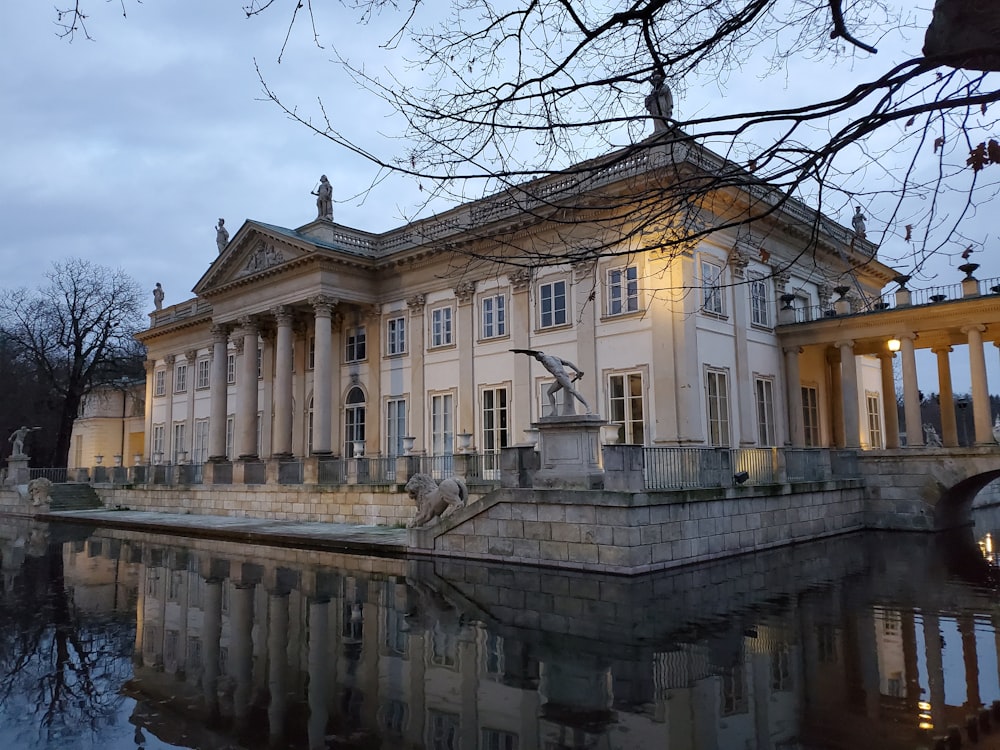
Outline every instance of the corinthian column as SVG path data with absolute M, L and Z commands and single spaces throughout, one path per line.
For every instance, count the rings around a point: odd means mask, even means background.
M 337 301 L 329 297 L 321 295 L 310 299 L 315 315 L 315 338 L 313 432 L 313 453 L 326 455 L 332 453 L 331 434 L 332 410 L 332 398 L 331 383 L 333 367 L 332 350 L 332 313 Z
M 857 369 L 854 353 L 854 341 L 842 341 L 835 345 L 840 349 L 841 361 L 841 379 L 844 434 L 844 448 L 860 448 L 859 399 Z
M 274 416 L 274 427 L 272 449 L 272 456 L 288 457 L 292 456 L 292 335 L 293 313 L 289 306 L 279 306 L 272 311 L 277 323 L 273 404 Z
M 236 448 L 237 455 L 242 460 L 254 460 L 258 457 L 257 446 L 258 381 L 257 372 L 258 328 L 256 322 L 252 318 L 246 317 L 240 320 L 243 345 L 243 349 L 237 388 L 237 399 L 239 410 L 237 417 L 238 442 Z
M 962 332 L 967 335 L 970 361 L 970 369 L 972 392 L 972 402 L 976 445 L 995 445 L 995 440 L 992 435 L 991 412 L 987 380 L 987 376 L 982 336 L 986 326 L 975 324 L 962 328 Z
M 218 324 L 211 327 L 213 346 L 210 377 L 209 460 L 215 462 L 226 460 L 226 426 L 228 414 L 227 392 L 228 388 L 227 380 L 228 336 L 227 327 Z

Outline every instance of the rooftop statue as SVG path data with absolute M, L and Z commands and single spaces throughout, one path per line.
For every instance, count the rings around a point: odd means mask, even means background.
M 153 291 L 153 295 L 155 310 L 161 310 L 164 297 L 164 291 L 162 287 L 160 282 L 157 282 Z
M 217 243 L 218 251 L 221 255 L 229 241 L 229 231 L 224 227 L 224 218 L 219 218 L 217 227 L 215 227 L 217 235 Z
M 317 208 L 317 219 L 333 221 L 332 196 L 332 188 L 326 175 L 322 175 L 318 186 L 316 190 L 312 191 L 313 195 L 317 196 L 316 202 Z
M 667 121 L 673 117 L 673 98 L 672 93 L 662 73 L 656 71 L 651 78 L 652 90 L 645 100 L 645 106 L 654 122 L 654 132 L 660 132 L 669 129 Z
M 866 218 L 862 212 L 862 208 L 857 205 L 856 211 L 852 219 L 852 225 L 854 229 L 855 235 L 863 239 L 866 237 Z
M 565 390 L 562 413 L 567 416 L 575 413 L 572 398 L 578 399 L 582 403 L 588 414 L 592 413 L 589 404 L 572 384 L 583 377 L 584 372 L 571 362 L 562 358 L 536 350 L 520 349 L 510 349 L 515 353 L 523 353 L 533 357 L 543 365 L 555 378 L 556 382 L 550 385 L 547 391 L 547 395 L 551 409 L 550 415 L 557 415 L 555 394 L 561 390 Z M 567 367 L 574 371 L 573 378 L 568 374 Z

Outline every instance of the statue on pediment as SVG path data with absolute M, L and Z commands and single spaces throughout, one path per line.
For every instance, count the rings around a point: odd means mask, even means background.
M 217 244 L 219 255 L 223 252 L 229 241 L 229 231 L 224 227 L 224 218 L 219 218 L 217 226 L 215 227 L 217 236 Z
M 332 188 L 326 175 L 321 175 L 318 187 L 311 193 L 316 196 L 317 214 L 317 219 L 331 221 L 333 220 L 332 196 Z

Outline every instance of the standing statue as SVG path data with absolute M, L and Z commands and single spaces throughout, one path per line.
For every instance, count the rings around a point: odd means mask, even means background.
M 654 122 L 654 133 L 667 130 L 669 126 L 667 122 L 673 116 L 673 98 L 671 90 L 665 83 L 665 79 L 662 73 L 658 71 L 651 76 L 652 91 L 645 97 L 645 106 Z
M 157 282 L 153 291 L 153 296 L 154 300 L 155 310 L 161 310 L 164 297 L 164 292 L 160 282 Z
M 515 353 L 529 354 L 542 364 L 555 378 L 556 382 L 549 386 L 546 393 L 548 398 L 552 415 L 557 414 L 555 394 L 561 390 L 565 390 L 562 414 L 567 415 L 575 414 L 572 398 L 579 400 L 585 408 L 588 414 L 592 413 L 589 404 L 572 384 L 583 377 L 584 372 L 571 362 L 562 358 L 536 350 L 520 349 L 509 349 Z M 572 369 L 575 374 L 571 379 L 565 367 Z
M 317 206 L 317 219 L 333 221 L 332 194 L 332 188 L 325 174 L 320 177 L 320 183 L 316 190 L 312 191 L 313 195 L 317 196 L 316 204 Z
M 936 429 L 931 423 L 923 423 L 924 439 L 924 443 L 925 447 L 942 447 L 942 442 Z
M 10 435 L 9 441 L 12 445 L 12 456 L 25 456 L 24 447 L 25 441 L 29 433 L 41 429 L 41 427 L 34 427 L 30 428 L 26 426 L 21 426 Z
M 858 205 L 856 211 L 852 219 L 852 224 L 856 236 L 863 239 L 866 237 L 866 218 L 862 212 L 862 208 Z
M 217 240 L 216 238 L 219 255 L 223 252 L 229 240 L 229 231 L 224 227 L 224 218 L 219 218 L 216 228 Z

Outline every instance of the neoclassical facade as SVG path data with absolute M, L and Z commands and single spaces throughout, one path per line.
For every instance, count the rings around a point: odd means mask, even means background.
M 823 350 L 782 349 L 776 331 L 779 315 L 821 316 L 834 307 L 875 300 L 896 272 L 875 260 L 875 248 L 862 237 L 798 204 L 786 204 L 750 228 L 710 230 L 678 251 L 664 252 L 661 243 L 643 244 L 653 231 L 616 235 L 590 210 L 563 207 L 556 218 L 497 195 L 379 235 L 347 227 L 322 216 L 294 230 L 248 219 L 210 265 L 188 301 L 150 313 L 150 327 L 138 337 L 148 347 L 144 457 L 151 462 L 196 462 L 335 455 L 451 454 L 461 447 L 488 454 L 518 443 L 548 407 L 545 390 L 553 378 L 536 360 L 509 350 L 538 349 L 571 361 L 586 373 L 576 386 L 595 411 L 617 426 L 617 441 L 655 446 L 880 446 L 885 408 L 878 360 L 873 356 L 851 357 L 854 367 L 842 367 Z M 601 189 L 621 195 L 660 169 L 655 150 L 602 178 Z M 697 220 L 709 230 L 725 222 L 704 208 Z M 540 260 L 539 247 L 568 249 Z M 581 247 L 601 248 L 601 252 L 568 252 Z M 845 399 L 858 409 L 840 410 Z

